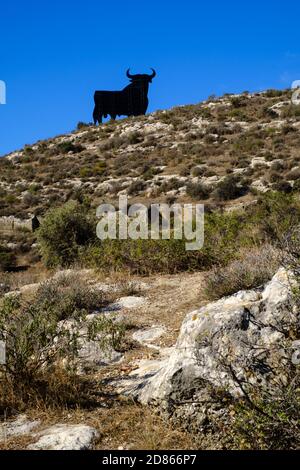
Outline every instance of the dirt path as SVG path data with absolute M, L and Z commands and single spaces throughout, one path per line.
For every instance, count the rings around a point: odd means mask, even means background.
M 141 327 L 149 327 L 155 325 L 163 325 L 166 329 L 166 333 L 155 344 L 168 347 L 173 345 L 176 340 L 183 320 L 187 313 L 202 306 L 205 302 L 203 291 L 204 277 L 206 273 L 201 273 L 170 275 L 152 277 L 142 281 L 147 285 L 146 289 L 142 290 L 142 295 L 146 297 L 147 302 L 138 309 L 130 311 L 129 315 L 134 324 Z

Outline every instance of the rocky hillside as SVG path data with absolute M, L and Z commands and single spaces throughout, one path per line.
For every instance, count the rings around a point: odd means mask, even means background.
M 82 402 L 81 389 L 74 391 L 77 402 L 75 409 L 68 403 L 66 408 L 43 409 L 40 402 L 37 412 L 33 394 L 22 413 L 10 418 L 0 425 L 0 449 L 56 449 L 60 450 L 109 449 L 277 449 L 298 449 L 300 436 L 299 431 L 299 341 L 294 341 L 299 322 L 299 310 L 294 303 L 292 288 L 295 279 L 292 272 L 280 269 L 269 283 L 256 289 L 241 291 L 236 294 L 202 306 L 185 315 L 184 311 L 202 302 L 197 297 L 197 287 L 202 283 L 201 274 L 155 278 L 125 284 L 110 279 L 105 283 L 97 281 L 92 271 L 60 272 L 46 284 L 34 284 L 22 289 L 21 295 L 33 296 L 55 286 L 78 286 L 87 278 L 93 293 L 115 293 L 115 300 L 102 309 L 97 308 L 80 323 L 79 338 L 78 372 L 90 389 L 84 391 L 90 399 L 86 405 Z M 96 342 L 87 338 L 85 332 L 89 324 L 103 315 L 117 324 L 126 324 L 126 340 L 122 349 L 111 346 L 105 353 Z M 60 323 L 60 327 L 71 331 L 79 325 L 74 317 Z M 49 389 L 48 400 L 54 391 Z M 6 300 L 14 294 L 6 294 Z
M 0 449 L 298 449 L 300 445 L 299 296 L 300 222 L 300 108 L 292 104 L 290 91 L 269 90 L 264 93 L 233 95 L 210 99 L 202 103 L 108 123 L 98 127 L 80 123 L 73 133 L 34 144 L 0 159 L 0 347 L 6 345 L 6 364 L 0 365 Z M 98 240 L 95 231 L 95 208 L 102 201 L 116 204 L 120 194 L 126 194 L 132 202 L 205 202 L 205 243 L 201 250 L 185 251 L 185 240 Z M 30 229 L 32 213 L 39 217 L 41 225 L 37 232 Z
M 99 127 L 91 126 L 80 123 L 77 130 L 72 133 L 29 145 L 0 159 L 0 216 L 13 215 L 24 219 L 31 213 L 43 214 L 47 210 L 81 194 L 90 197 L 93 205 L 103 200 L 115 200 L 119 194 L 126 194 L 133 199 L 152 201 L 205 201 L 207 207 L 244 205 L 256 199 L 257 193 L 275 189 L 286 192 L 299 189 L 300 163 L 299 147 L 300 141 L 300 108 L 291 104 L 291 92 L 270 90 L 263 93 L 235 95 L 226 95 L 220 99 L 212 98 L 200 104 L 180 107 L 165 111 L 159 111 L 145 117 L 131 118 L 105 124 Z

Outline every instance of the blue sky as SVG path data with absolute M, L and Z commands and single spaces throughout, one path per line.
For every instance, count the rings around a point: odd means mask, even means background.
M 1 26 L 0 33 L 0 80 L 5 80 L 7 87 L 7 105 L 0 105 L 0 155 L 41 139 L 51 137 L 74 129 L 78 121 L 90 121 L 93 107 L 93 93 L 95 89 L 120 89 L 128 83 L 124 72 L 130 66 L 135 73 L 148 72 L 149 67 L 154 67 L 158 74 L 151 87 L 149 95 L 150 101 L 149 111 L 168 108 L 176 105 L 200 102 L 211 94 L 221 95 L 225 92 L 235 92 L 260 90 L 268 88 L 288 88 L 293 80 L 300 79 L 300 46 L 299 35 L 300 1 L 250 1 L 252 2 L 224 1 L 177 0 L 127 1 L 115 0 L 55 1 L 25 1 L 3 0 L 0 7 Z

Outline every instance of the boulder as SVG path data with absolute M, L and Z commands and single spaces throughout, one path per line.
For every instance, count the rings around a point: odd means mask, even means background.
M 266 386 L 270 392 L 275 391 L 279 372 L 292 360 L 287 353 L 286 331 L 297 322 L 296 315 L 291 306 L 292 287 L 290 274 L 281 268 L 265 287 L 248 291 L 241 291 L 234 295 L 209 304 L 188 314 L 184 321 L 176 344 L 160 362 L 156 360 L 152 367 L 149 363 L 132 372 L 127 393 L 144 404 L 155 404 L 170 414 L 181 413 L 183 417 L 194 417 L 197 409 L 197 416 L 205 420 L 206 410 L 211 401 L 210 390 L 224 390 L 233 397 L 240 397 L 244 395 L 244 382 L 253 386 Z

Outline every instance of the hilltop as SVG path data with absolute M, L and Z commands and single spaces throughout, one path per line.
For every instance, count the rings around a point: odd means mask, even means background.
M 144 117 L 130 118 L 108 123 L 98 127 L 79 124 L 79 129 L 69 134 L 42 141 L 0 158 L 0 216 L 13 215 L 20 218 L 27 218 L 30 213 L 43 214 L 51 207 L 58 206 L 81 193 L 90 198 L 94 207 L 102 200 L 114 202 L 119 194 L 127 194 L 129 198 L 150 203 L 154 201 L 202 201 L 210 208 L 241 206 L 255 201 L 257 194 L 273 189 L 285 192 L 298 191 L 300 171 L 299 143 L 300 113 L 299 107 L 291 105 L 291 91 L 270 90 L 262 93 L 235 95 L 226 95 L 220 98 L 212 98 L 199 104 L 174 108 L 166 111 L 158 111 Z

